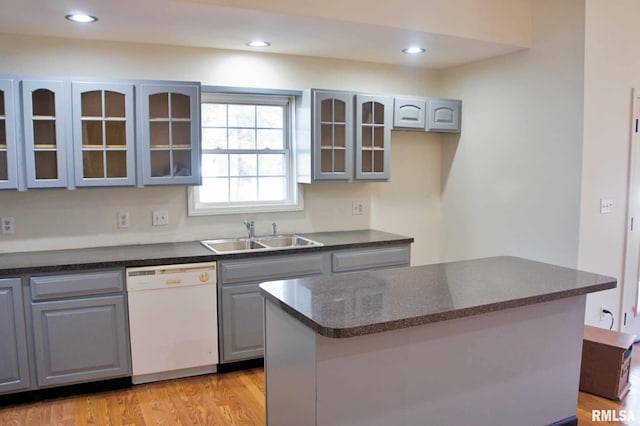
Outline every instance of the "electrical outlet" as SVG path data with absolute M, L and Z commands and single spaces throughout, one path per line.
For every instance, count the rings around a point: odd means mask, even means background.
M 0 218 L 1 227 L 1 232 L 2 234 L 11 235 L 15 233 L 14 217 L 4 217 Z
M 363 204 L 361 201 L 353 201 L 352 204 L 352 215 L 362 215 L 364 211 Z
M 117 215 L 117 227 L 120 229 L 125 229 L 129 228 L 129 212 L 118 212 Z
M 152 225 L 155 226 L 168 225 L 169 223 L 169 217 L 168 210 L 156 210 L 158 211 L 153 211 L 152 218 Z
M 600 202 L 600 213 L 603 214 L 611 213 L 613 209 L 613 200 L 609 199 L 601 199 Z

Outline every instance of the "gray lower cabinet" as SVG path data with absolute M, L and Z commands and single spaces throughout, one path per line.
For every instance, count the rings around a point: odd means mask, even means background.
M 410 245 L 404 245 L 328 251 L 308 254 L 284 254 L 239 260 L 219 261 L 218 267 L 220 363 L 226 363 L 263 357 L 264 342 L 263 331 L 263 300 L 258 287 L 261 282 L 283 279 L 291 279 L 385 268 L 409 266 L 410 260 Z
M 24 313 L 21 291 L 21 280 L 17 277 L 7 279 L 0 279 L 0 394 L 19 391 L 28 388 L 30 384 Z
M 261 282 L 280 279 L 289 279 L 323 275 L 329 273 L 329 269 L 326 253 L 312 253 L 308 254 L 276 255 L 249 259 L 222 261 L 218 262 L 219 283 L 219 326 L 220 362 L 225 363 L 263 357 L 264 344 L 263 331 L 263 302 L 258 286 Z
M 223 325 L 222 338 L 222 350 L 221 359 L 225 362 L 235 361 L 244 359 L 257 358 L 263 356 L 263 302 L 257 284 L 250 284 L 226 287 L 222 289 L 222 321 Z
M 33 303 L 32 307 L 34 342 L 38 386 L 44 387 L 84 382 L 130 375 L 124 296 L 120 295 Z
M 31 276 L 29 280 L 31 296 L 31 311 L 38 388 L 79 383 L 127 376 L 131 374 L 129 341 L 126 306 L 124 292 L 124 270 L 118 269 L 88 271 L 60 274 Z

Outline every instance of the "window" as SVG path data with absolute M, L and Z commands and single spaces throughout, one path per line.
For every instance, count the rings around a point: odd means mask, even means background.
M 190 189 L 189 200 L 189 215 L 197 215 L 292 210 L 300 210 L 298 191 L 295 181 L 291 144 L 294 99 L 288 96 L 209 93 L 202 94 L 202 186 Z

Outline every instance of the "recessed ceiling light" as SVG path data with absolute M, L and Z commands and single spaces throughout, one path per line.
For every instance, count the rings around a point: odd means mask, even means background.
M 262 47 L 266 47 L 270 46 L 270 43 L 266 41 L 259 40 L 256 40 L 248 42 L 245 44 L 250 47 L 255 47 L 257 48 Z
M 415 46 L 411 47 L 410 47 L 402 49 L 402 52 L 406 54 L 420 54 L 425 52 L 425 49 L 421 47 Z
M 72 22 L 77 23 L 92 23 L 98 21 L 98 18 L 94 16 L 89 15 L 82 13 L 73 13 L 65 16 L 66 19 Z

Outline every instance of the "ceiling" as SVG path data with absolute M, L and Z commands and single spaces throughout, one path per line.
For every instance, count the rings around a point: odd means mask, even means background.
M 148 43 L 241 50 L 258 50 L 275 53 L 333 58 L 434 68 L 444 68 L 516 51 L 525 47 L 521 41 L 511 42 L 497 41 L 491 37 L 476 37 L 467 33 L 475 27 L 460 20 L 460 31 L 464 36 L 447 33 L 436 19 L 417 21 L 409 9 L 403 8 L 407 20 L 401 21 L 402 14 L 392 16 L 384 9 L 372 10 L 378 14 L 357 14 L 358 8 L 368 3 L 373 8 L 377 2 L 358 0 L 328 1 L 329 7 L 337 10 L 342 5 L 344 13 L 329 13 L 331 9 L 317 9 L 318 0 L 275 0 L 257 2 L 259 7 L 249 1 L 237 0 L 236 7 L 227 7 L 234 1 L 222 0 L 0 0 L 0 31 L 5 33 L 116 41 Z M 65 20 L 64 15 L 75 11 L 82 11 L 99 17 L 99 22 L 92 24 L 75 24 Z M 427 49 L 427 53 L 415 56 L 404 55 L 400 50 L 410 45 L 419 45 Z M 251 39 L 266 39 L 272 45 L 264 49 L 249 48 L 244 44 Z M 441 0 L 399 0 L 423 6 L 430 2 L 443 4 Z M 428 31 L 424 23 L 432 22 L 437 31 Z M 488 0 L 458 0 L 467 3 Z M 507 0 L 492 0 L 493 4 Z M 317 5 L 314 11 L 309 5 Z

